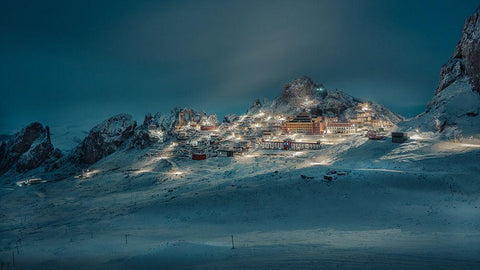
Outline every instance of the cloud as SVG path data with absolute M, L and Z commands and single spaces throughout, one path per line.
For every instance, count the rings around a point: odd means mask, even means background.
M 0 57 L 5 60 L 0 63 L 0 88 L 2 111 L 0 117 L 15 125 L 15 119 L 37 120 L 61 117 L 82 118 L 82 111 L 89 111 L 91 116 L 100 118 L 119 112 L 133 113 L 139 119 L 143 113 L 158 111 L 167 112 L 174 106 L 191 106 L 213 112 L 243 112 L 254 99 L 260 97 L 272 98 L 280 93 L 282 85 L 299 76 L 306 75 L 329 88 L 340 88 L 353 95 L 373 99 L 392 107 L 403 105 L 428 103 L 437 84 L 439 68 L 448 59 L 459 37 L 464 20 L 476 7 L 476 1 L 462 1 L 392 2 L 372 0 L 368 1 L 82 1 L 75 2 L 51 1 L 42 4 L 9 2 L 0 11 Z

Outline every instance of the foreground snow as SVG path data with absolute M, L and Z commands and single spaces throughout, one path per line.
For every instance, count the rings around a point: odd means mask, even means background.
M 441 140 L 430 133 L 421 133 L 405 144 L 393 144 L 388 141 L 370 141 L 358 136 L 346 138 L 341 144 L 325 146 L 323 150 L 306 152 L 257 151 L 232 159 L 219 157 L 197 162 L 187 159 L 145 155 L 151 150 L 114 154 L 91 166 L 90 178 L 70 178 L 64 181 L 24 187 L 4 186 L 1 191 L 0 232 L 0 261 L 12 263 L 13 251 L 17 269 L 145 269 L 176 268 L 199 269 L 356 269 L 360 268 L 377 269 L 471 269 L 480 267 L 480 182 L 479 171 L 480 143 L 476 140 L 458 142 Z M 323 174 L 333 169 L 350 172 L 332 182 L 323 182 Z M 236 249 L 231 249 L 232 234 Z

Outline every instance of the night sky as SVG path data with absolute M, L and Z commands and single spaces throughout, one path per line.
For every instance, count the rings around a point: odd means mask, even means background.
M 67 123 L 97 123 L 108 117 L 121 112 L 133 114 L 140 122 L 146 112 L 168 112 L 175 106 L 186 106 L 212 113 L 243 113 L 255 98 L 265 97 L 271 99 L 280 94 L 283 84 L 304 74 L 331 89 L 338 88 L 354 96 L 377 101 L 406 116 L 412 116 L 423 111 L 438 84 L 440 66 L 447 61 L 460 37 L 464 21 L 479 6 L 477 1 L 352 1 L 198 1 L 1 1 L 0 17 L 0 133 L 11 133 L 34 120 L 55 126 Z

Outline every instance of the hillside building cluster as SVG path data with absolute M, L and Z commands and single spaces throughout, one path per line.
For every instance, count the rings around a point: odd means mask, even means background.
M 369 137 L 380 139 L 379 133 L 393 126 L 390 121 L 382 120 L 375 112 L 368 103 L 359 103 L 355 110 L 355 117 L 343 122 L 336 117 L 316 116 L 304 111 L 300 112 L 295 116 L 275 115 L 261 111 L 234 118 L 230 121 L 219 123 L 215 115 L 208 116 L 204 114 L 200 115 L 194 113 L 189 110 L 180 111 L 174 134 L 176 136 L 175 149 L 172 155 L 183 157 L 190 157 L 195 160 L 201 160 L 214 156 L 221 156 L 230 157 L 248 152 L 256 148 L 276 150 L 316 150 L 321 149 L 320 139 L 329 134 L 367 134 L 367 130 L 376 134 L 368 133 Z M 295 137 L 300 134 L 313 136 L 296 141 Z M 150 128 L 151 133 L 159 133 L 156 128 Z M 315 135 L 323 135 L 316 138 Z
M 352 134 L 366 132 L 369 130 L 377 130 L 381 131 L 390 128 L 394 125 L 389 121 L 379 119 L 375 112 L 373 111 L 368 103 L 359 103 L 356 109 L 356 117 L 347 121 L 349 122 L 339 122 L 338 117 L 311 116 L 308 112 L 300 112 L 297 116 L 288 118 L 286 121 L 281 124 L 282 133 L 286 134 L 295 133 L 302 133 L 315 135 L 324 134 L 333 134 L 337 133 L 348 134 Z

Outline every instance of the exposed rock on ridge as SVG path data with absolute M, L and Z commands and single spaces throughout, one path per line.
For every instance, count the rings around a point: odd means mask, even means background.
M 0 146 L 0 176 L 13 168 L 17 172 L 23 172 L 34 169 L 42 165 L 48 160 L 52 158 L 58 158 L 61 154 L 59 150 L 55 150 L 50 139 L 50 134 L 48 126 L 44 127 L 41 123 L 36 122 L 29 125 L 11 137 L 6 141 L 2 142 Z
M 75 150 L 73 156 L 79 163 L 88 164 L 92 164 L 114 152 L 128 139 L 133 136 L 135 130 L 136 124 L 131 115 L 123 114 L 119 114 L 108 119 L 91 129 L 87 136 Z
M 440 82 L 436 94 L 437 94 L 457 80 L 466 75 L 474 91 L 480 92 L 480 11 L 480 7 L 467 19 L 463 29 L 462 37 L 456 47 L 452 57 L 449 60 L 442 68 L 440 76 Z
M 258 100 L 252 105 L 247 113 L 252 114 L 259 112 L 261 110 L 278 114 L 294 115 L 301 111 L 307 111 L 314 115 L 334 117 L 338 117 L 342 120 L 347 120 L 356 117 L 355 107 L 362 101 L 347 94 L 339 90 L 329 90 L 325 88 L 323 84 L 317 84 L 310 77 L 303 76 L 284 85 L 282 93 L 279 97 L 275 98 L 271 103 L 266 102 L 262 103 Z M 382 120 L 388 120 L 395 124 L 404 118 L 375 102 L 369 102 L 374 110 Z
M 441 69 L 439 85 L 435 92 L 434 96 L 429 103 L 425 112 L 401 125 L 403 129 L 419 129 L 425 131 L 435 131 L 447 137 L 477 135 L 480 127 L 480 92 L 480 9 L 477 9 L 466 21 L 461 38 L 454 51 L 453 55 Z

